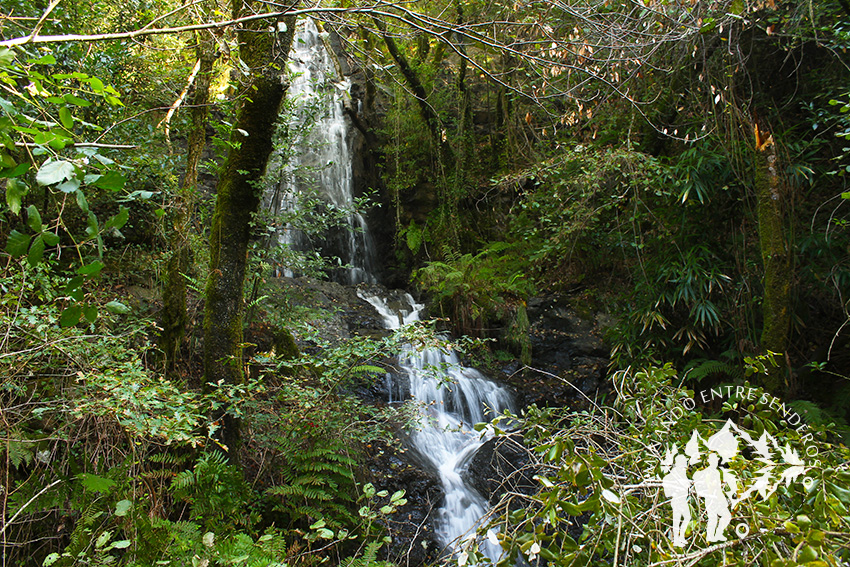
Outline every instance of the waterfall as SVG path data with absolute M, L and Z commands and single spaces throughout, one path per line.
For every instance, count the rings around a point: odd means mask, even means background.
M 344 105 L 349 97 L 350 80 L 337 71 L 335 56 L 324 40 L 328 34 L 320 32 L 312 18 L 298 21 L 287 65 L 292 76 L 286 97 L 293 109 L 289 123 L 291 155 L 277 157 L 278 162 L 282 162 L 281 179 L 269 198 L 269 207 L 275 213 L 292 211 L 304 197 L 317 196 L 324 202 L 329 218 L 349 210 L 342 222 L 342 229 L 327 231 L 321 236 L 326 242 L 317 247 L 304 232 L 287 225 L 278 235 L 279 242 L 295 250 L 307 251 L 320 247 L 325 254 L 337 255 L 348 268 L 344 274 L 345 283 L 374 282 L 373 247 L 366 220 L 361 213 L 354 211 L 355 199 L 353 194 L 352 141 L 354 134 L 344 113 Z
M 410 396 L 418 403 L 421 410 L 421 425 L 411 438 L 413 445 L 437 470 L 445 492 L 445 500 L 437 519 L 436 531 L 442 544 L 456 551 L 470 539 L 475 538 L 477 529 L 488 508 L 486 500 L 463 480 L 463 474 L 471 458 L 491 434 L 482 435 L 473 429 L 474 424 L 488 421 L 507 408 L 513 410 L 511 397 L 508 392 L 476 370 L 462 366 L 457 354 L 432 348 L 420 352 L 407 344 L 399 356 L 399 366 L 409 379 Z M 361 298 L 372 304 L 383 318 L 387 329 L 397 329 L 419 319 L 423 304 L 417 304 L 409 294 L 403 295 L 408 307 L 393 310 L 382 297 L 358 293 Z M 495 563 L 501 555 L 501 548 L 489 538 L 479 542 L 479 549 Z

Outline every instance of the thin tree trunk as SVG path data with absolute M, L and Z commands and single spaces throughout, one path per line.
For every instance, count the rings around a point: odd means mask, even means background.
M 238 34 L 241 58 L 251 72 L 242 86 L 245 96 L 239 108 L 231 141 L 234 145 L 225 162 L 218 185 L 216 205 L 210 236 L 210 271 L 207 284 L 204 324 L 204 368 L 205 384 L 220 385 L 241 384 L 244 378 L 242 355 L 243 331 L 243 287 L 245 278 L 252 219 L 259 206 L 261 195 L 260 183 L 272 148 L 275 125 L 285 90 L 281 77 L 294 33 L 294 18 L 284 18 L 285 31 L 277 34 L 275 22 L 252 22 L 241 28 Z M 236 460 L 240 439 L 240 420 L 223 410 L 216 418 L 220 426 L 219 439 L 232 460 Z M 233 0 L 234 17 L 264 10 L 265 4 L 255 0 Z
M 170 371 L 174 368 L 180 344 L 184 336 L 187 319 L 186 301 L 187 287 L 184 275 L 190 271 L 191 261 L 191 251 L 188 237 L 190 232 L 192 213 L 196 200 L 198 168 L 206 142 L 206 125 L 208 112 L 209 92 L 213 65 L 217 57 L 215 41 L 202 39 L 199 33 L 196 49 L 200 64 L 190 108 L 191 125 L 188 137 L 186 170 L 181 188 L 176 197 L 171 246 L 171 255 L 167 263 L 163 296 L 162 332 L 159 343 L 165 355 L 166 369 Z
M 425 89 L 416 73 L 410 65 L 403 53 L 399 50 L 394 40 L 386 30 L 385 24 L 376 18 L 374 18 L 375 25 L 380 31 L 388 51 L 398 66 L 419 105 L 420 113 L 428 128 L 432 138 L 439 152 L 439 156 L 443 166 L 451 168 L 452 162 L 452 152 L 448 143 L 444 140 L 439 118 L 434 110 L 427 100 L 427 95 Z
M 756 147 L 755 187 L 757 199 L 758 228 L 764 271 L 763 326 L 760 343 L 763 350 L 783 354 L 779 361 L 779 367 L 771 367 L 767 376 L 763 378 L 762 385 L 771 392 L 780 393 L 788 386 L 785 379 L 788 371 L 786 363 L 791 319 L 791 296 L 793 275 L 789 242 L 786 236 L 783 219 L 783 206 L 784 186 L 778 171 L 776 148 L 772 136 L 755 125 Z

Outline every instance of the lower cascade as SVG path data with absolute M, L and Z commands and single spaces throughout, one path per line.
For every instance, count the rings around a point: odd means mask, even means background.
M 513 403 L 509 392 L 476 370 L 462 366 L 456 353 L 433 348 L 420 351 L 407 344 L 398 356 L 401 373 L 409 378 L 410 397 L 419 403 L 422 418 L 419 428 L 411 439 L 413 446 L 437 470 L 445 492 L 445 500 L 439 511 L 435 529 L 441 543 L 447 548 L 461 553 L 475 539 L 476 531 L 488 510 L 487 502 L 477 491 L 465 482 L 462 475 L 474 455 L 492 433 L 481 434 L 473 429 L 474 424 L 488 421 L 506 409 L 513 410 Z M 373 305 L 383 318 L 387 329 L 396 329 L 418 320 L 424 305 L 417 303 L 408 293 L 391 308 L 383 297 L 358 293 L 361 298 Z M 479 543 L 479 549 L 495 563 L 502 554 L 493 534 Z

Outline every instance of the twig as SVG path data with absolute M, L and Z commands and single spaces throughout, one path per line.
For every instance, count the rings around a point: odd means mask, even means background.
M 56 485 L 62 482 L 62 478 L 53 482 L 45 487 L 36 494 L 19 509 L 12 517 L 9 521 L 5 523 L 0 531 L 0 536 L 4 535 L 8 526 L 14 523 L 15 519 L 33 502 L 44 493 L 51 488 Z
M 201 59 L 199 58 L 192 69 L 184 88 L 178 97 L 169 109 L 165 117 L 157 126 L 165 125 L 164 131 L 167 144 L 169 148 L 169 153 L 171 153 L 170 132 L 170 121 L 186 97 L 201 67 Z
M 32 40 L 37 36 L 44 24 L 46 20 L 50 13 L 54 10 L 61 0 L 52 0 L 52 1 L 40 18 L 34 27 L 33 30 L 24 43 L 26 43 Z

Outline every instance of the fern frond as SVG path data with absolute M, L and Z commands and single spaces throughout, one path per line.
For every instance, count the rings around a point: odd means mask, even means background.
M 726 362 L 715 360 L 702 359 L 693 362 L 690 369 L 686 369 L 689 378 L 696 381 L 700 381 L 709 376 L 716 375 L 724 375 L 734 379 L 743 379 L 743 370 L 738 366 Z

